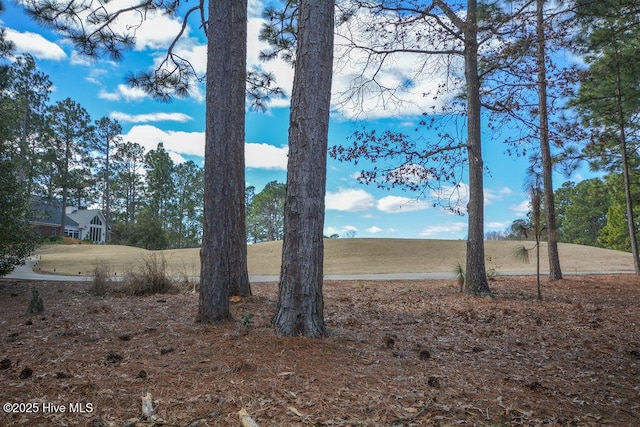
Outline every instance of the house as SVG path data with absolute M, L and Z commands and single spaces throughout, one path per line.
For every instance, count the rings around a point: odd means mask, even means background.
M 65 226 L 62 235 L 83 240 L 88 240 L 95 243 L 105 243 L 107 234 L 106 220 L 100 209 L 80 209 L 68 206 L 66 210 Z M 34 199 L 32 202 L 32 217 L 30 221 L 35 232 L 40 238 L 54 237 L 61 234 L 61 223 L 62 211 L 59 202 L 48 202 L 42 199 Z

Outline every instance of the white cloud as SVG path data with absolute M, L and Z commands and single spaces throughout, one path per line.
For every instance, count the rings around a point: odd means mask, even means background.
M 108 115 L 113 119 L 127 123 L 141 123 L 148 122 L 169 121 L 173 121 L 183 123 L 194 119 L 193 118 L 183 113 L 153 113 L 132 115 L 121 112 L 113 112 Z
M 246 167 L 251 168 L 256 168 L 280 170 L 286 170 L 288 158 L 287 159 L 288 150 L 288 146 L 278 147 L 263 143 L 247 143 L 245 146 L 245 159 Z
M 248 3 L 248 16 L 251 17 L 260 17 L 264 8 L 263 1 L 259 0 L 249 0 Z
M 109 92 L 102 90 L 99 92 L 98 97 L 105 100 L 112 101 L 120 101 L 124 100 L 129 101 L 140 101 L 150 96 L 143 90 L 138 88 L 133 88 L 124 84 L 119 84 L 115 92 Z
M 49 41 L 39 34 L 28 32 L 19 32 L 10 28 L 6 28 L 5 33 L 6 39 L 12 41 L 15 46 L 15 51 L 19 53 L 27 53 L 39 59 L 45 59 L 59 61 L 66 59 L 67 55 L 61 47 L 55 43 Z
M 92 59 L 84 55 L 79 54 L 78 52 L 74 50 L 71 55 L 71 61 L 70 61 L 72 65 L 77 65 L 86 66 L 88 67 L 93 65 L 96 63 Z
M 365 230 L 367 233 L 374 234 L 378 234 L 384 231 L 380 228 L 376 226 L 371 226 L 373 227 L 370 227 Z
M 183 155 L 204 157 L 205 133 L 203 132 L 165 131 L 151 125 L 137 125 L 132 127 L 128 133 L 122 136 L 124 141 L 136 142 L 141 145 L 147 150 L 156 149 L 158 144 L 162 142 L 166 150 Z M 256 168 L 286 170 L 288 147 L 277 147 L 266 144 L 245 143 L 245 160 L 247 168 Z
M 513 190 L 512 190 L 508 187 L 505 186 L 497 192 L 500 192 L 498 193 L 504 196 L 507 196 L 515 194 Z
M 450 222 L 448 223 L 442 224 L 425 227 L 420 233 L 420 236 L 425 237 L 453 237 L 460 238 L 462 232 L 466 231 L 467 227 L 467 223 L 463 222 Z
M 529 212 L 531 208 L 530 207 L 530 201 L 526 200 L 523 201 L 517 205 L 511 206 L 510 209 L 512 211 L 517 215 L 520 216 L 526 216 Z
M 488 229 L 499 230 L 503 230 L 508 227 L 511 223 L 499 222 L 489 222 L 484 225 Z
M 363 190 L 357 189 L 340 189 L 336 192 L 327 192 L 325 200 L 326 209 L 353 212 L 357 212 L 367 210 L 374 206 L 374 197 L 369 193 Z
M 494 203 L 494 201 L 498 201 L 503 200 L 504 196 L 509 196 L 515 194 L 511 189 L 507 187 L 503 187 L 497 191 L 485 188 L 484 191 L 484 199 L 485 205 L 490 205 Z
M 169 15 L 161 12 L 148 12 L 144 23 L 135 32 L 135 49 L 139 51 L 147 49 L 154 50 L 165 50 L 173 41 L 180 32 L 182 25 L 181 18 L 173 18 Z M 122 22 L 121 25 L 135 25 L 138 18 L 133 15 L 128 22 Z M 189 35 L 189 27 L 187 27 L 184 34 L 181 37 L 185 40 Z
M 418 211 L 427 209 L 432 205 L 424 200 L 419 200 L 398 196 L 387 196 L 377 201 L 377 209 L 387 213 L 396 213 Z
M 93 84 L 100 86 L 104 85 L 103 84 L 102 82 L 105 76 L 109 73 L 106 69 L 102 68 L 92 68 L 88 74 L 86 78 L 87 81 Z M 72 62 L 73 64 L 73 59 Z
M 203 75 L 206 73 L 207 51 L 207 46 L 204 44 L 193 44 L 183 43 L 176 48 L 176 53 L 181 57 L 190 62 L 194 69 L 199 75 Z M 156 66 L 159 65 L 164 56 L 158 56 L 156 62 Z
M 143 146 L 147 151 L 157 148 L 158 143 L 163 143 L 165 149 L 169 151 L 186 155 L 204 156 L 204 132 L 165 131 L 150 125 L 136 125 L 131 128 L 128 133 L 123 135 L 123 140 L 128 141 L 135 142 Z

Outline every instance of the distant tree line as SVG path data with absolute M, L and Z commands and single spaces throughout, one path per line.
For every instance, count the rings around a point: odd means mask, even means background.
M 602 178 L 594 178 L 578 182 L 568 181 L 554 191 L 559 242 L 571 243 L 631 252 L 631 246 L 625 209 L 625 200 L 621 174 L 612 173 Z M 531 213 L 525 218 L 516 219 L 506 230 L 486 232 L 486 240 L 534 240 L 534 223 Z M 633 200 L 640 200 L 640 187 L 633 185 Z M 640 209 L 636 202 L 634 209 L 637 214 Z M 540 226 L 547 227 L 543 218 Z M 546 235 L 542 234 L 543 241 Z
M 52 84 L 48 76 L 37 69 L 34 59 L 29 54 L 18 58 L 6 68 L 6 78 L 1 97 L 3 111 L 12 111 L 3 118 L 2 157 L 14 166 L 24 201 L 36 197 L 46 201 L 59 203 L 63 214 L 67 205 L 81 208 L 98 207 L 103 210 L 111 231 L 111 242 L 144 247 L 150 249 L 194 247 L 200 244 L 202 229 L 202 169 L 192 161 L 175 164 L 161 142 L 156 149 L 146 152 L 139 143 L 121 140 L 122 128 L 116 120 L 104 117 L 94 121 L 83 106 L 69 98 L 53 103 L 49 102 Z
M 79 104 L 69 98 L 55 103 L 48 103 L 52 84 L 47 75 L 38 70 L 34 59 L 26 54 L 4 68 L 6 78 L 2 89 L 3 135 L 2 156 L 4 176 L 18 178 L 12 183 L 6 182 L 2 189 L 20 197 L 21 203 L 3 203 L 3 217 L 26 215 L 29 211 L 28 201 L 33 197 L 67 206 L 82 208 L 100 207 L 104 212 L 111 230 L 108 242 L 152 249 L 199 247 L 202 240 L 204 169 L 191 160 L 176 164 L 162 143 L 148 153 L 139 143 L 121 140 L 122 126 L 115 120 L 105 117 L 92 121 L 88 112 Z M 285 184 L 273 181 L 257 194 L 253 186 L 246 189 L 247 225 L 247 241 L 251 243 L 283 239 Z M 29 229 L 27 223 L 21 223 L 18 233 L 22 234 Z M 19 214 L 9 214 L 9 208 L 17 208 Z

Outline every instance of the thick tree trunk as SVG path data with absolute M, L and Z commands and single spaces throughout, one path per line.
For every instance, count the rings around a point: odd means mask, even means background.
M 220 0 L 209 2 L 207 69 L 205 164 L 203 241 L 201 249 L 201 278 L 198 320 L 207 323 L 224 321 L 230 319 L 229 298 L 230 294 L 250 295 L 247 265 L 247 253 L 245 232 L 244 181 L 244 153 L 246 69 L 247 0 Z
M 298 41 L 290 118 L 288 171 L 286 192 L 282 262 L 277 309 L 273 323 L 277 333 L 290 336 L 320 337 L 325 334 L 323 311 L 323 238 L 326 174 L 326 165 L 333 57 L 334 1 L 301 0 L 299 4 Z
M 478 71 L 477 12 L 477 1 L 469 0 L 467 10 L 467 19 L 465 29 L 465 73 L 467 89 L 468 113 L 468 134 L 469 188 L 468 217 L 468 233 L 466 263 L 466 293 L 481 296 L 491 295 L 486 274 L 484 244 L 484 200 L 483 177 L 484 170 L 482 154 L 481 129 L 480 81 Z
M 549 269 L 549 278 L 553 280 L 562 279 L 562 274 L 559 256 L 553 183 L 552 177 L 553 169 L 549 139 L 549 132 L 547 98 L 547 81 L 545 60 L 546 56 L 546 42 L 544 30 L 544 22 L 543 9 L 545 0 L 537 0 L 537 54 L 536 59 L 538 71 L 538 91 L 540 124 L 539 128 L 540 136 L 540 145 L 542 161 L 543 184 L 547 232 L 547 238 Z

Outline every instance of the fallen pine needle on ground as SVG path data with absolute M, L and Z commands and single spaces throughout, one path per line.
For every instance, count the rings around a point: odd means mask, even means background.
M 121 426 L 135 421 L 144 425 L 140 396 L 148 396 L 146 417 L 171 426 L 213 426 L 238 425 L 244 413 L 256 425 L 396 426 L 485 425 L 634 425 L 640 417 L 640 329 L 637 304 L 640 299 L 640 278 L 630 275 L 573 277 L 543 284 L 543 301 L 537 301 L 534 277 L 498 277 L 490 282 L 495 298 L 476 298 L 460 294 L 456 281 L 325 282 L 325 318 L 329 334 L 324 340 L 275 336 L 270 324 L 277 300 L 277 283 L 252 284 L 254 296 L 231 303 L 234 321 L 223 325 L 195 324 L 198 296 L 190 292 L 134 297 L 111 294 L 93 296 L 88 283 L 0 281 L 0 401 L 13 404 L 0 413 L 0 425 L 62 425 Z M 34 287 L 44 301 L 44 313 L 26 314 Z

